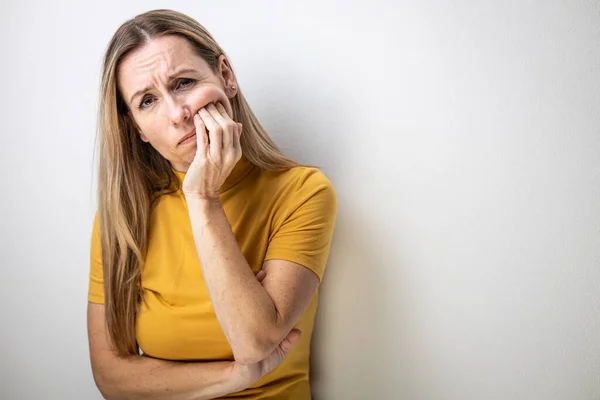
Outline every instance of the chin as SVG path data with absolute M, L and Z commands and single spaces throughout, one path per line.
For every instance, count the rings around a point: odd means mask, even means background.
M 193 161 L 195 157 L 197 150 L 195 146 L 184 158 L 183 162 L 184 162 L 187 164 L 191 164 Z

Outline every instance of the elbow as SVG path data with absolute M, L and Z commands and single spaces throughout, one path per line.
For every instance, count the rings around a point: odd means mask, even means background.
M 107 385 L 106 379 L 101 373 L 94 371 L 93 372 L 93 376 L 95 384 L 97 388 L 100 392 L 103 398 L 109 400 L 113 400 L 115 399 L 114 394 L 110 389 L 108 383 Z
M 108 400 L 124 400 L 128 397 L 124 397 L 122 393 L 118 393 L 118 392 L 115 387 L 113 387 L 106 385 L 96 383 L 96 386 L 101 394 L 103 399 Z
M 99 391 L 104 399 L 109 400 L 119 400 L 123 399 L 122 394 L 118 393 L 116 385 L 110 378 L 107 374 L 107 372 L 102 370 L 103 369 L 97 367 L 92 369 L 93 378 L 96 386 Z
M 233 352 L 235 361 L 241 364 L 248 365 L 259 363 L 265 359 L 269 356 L 270 352 L 264 350 L 264 349 L 252 346 L 248 346 L 246 349 Z
M 241 364 L 249 365 L 258 363 L 266 358 L 274 351 L 278 344 L 269 339 L 265 336 L 258 336 L 239 344 L 233 348 L 232 348 L 235 361 Z
M 280 343 L 286 336 L 283 331 L 283 327 L 280 323 L 281 319 L 277 312 L 271 321 L 259 323 L 255 320 L 253 326 L 247 327 L 244 335 L 235 335 L 239 340 L 235 341 L 231 341 L 233 354 L 235 361 L 245 365 L 255 364 L 269 357 L 276 349 Z

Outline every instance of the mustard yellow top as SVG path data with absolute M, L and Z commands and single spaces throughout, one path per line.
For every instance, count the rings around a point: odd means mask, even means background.
M 232 351 L 216 317 L 203 276 L 192 233 L 185 197 L 180 189 L 177 193 L 161 196 L 151 218 L 147 257 L 142 276 L 143 293 L 146 301 L 137 320 L 136 333 L 139 346 L 146 355 L 167 360 L 210 361 L 234 360 Z M 313 270 L 321 281 L 326 266 L 336 219 L 337 206 L 336 193 L 329 179 L 317 168 L 297 167 L 281 172 L 261 170 L 242 157 L 222 187 L 220 199 L 240 248 L 255 275 L 259 272 L 264 261 L 271 259 L 289 260 Z M 250 388 L 227 396 L 222 399 L 310 399 L 309 372 L 309 351 L 318 297 L 318 291 L 296 326 L 303 333 L 300 341 L 289 353 L 280 366 L 265 376 Z M 88 301 L 104 304 L 102 265 L 98 215 L 96 215 L 92 231 L 90 276 Z M 185 173 L 175 172 L 183 180 Z

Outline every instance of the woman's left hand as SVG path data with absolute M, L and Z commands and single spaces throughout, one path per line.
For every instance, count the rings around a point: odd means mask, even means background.
M 240 140 L 242 125 L 232 120 L 221 103 L 211 103 L 201 109 L 194 117 L 194 122 L 196 129 L 197 150 L 194 158 L 185 176 L 182 186 L 182 190 L 186 197 L 191 197 L 207 200 L 219 200 L 220 189 L 242 155 Z

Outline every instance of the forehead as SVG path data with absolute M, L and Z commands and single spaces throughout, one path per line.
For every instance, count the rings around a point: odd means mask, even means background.
M 169 75 L 183 68 L 192 68 L 201 71 L 209 67 L 205 61 L 194 53 L 191 44 L 184 38 L 176 36 L 166 36 L 153 39 L 140 48 L 127 55 L 120 64 L 117 73 L 119 85 L 126 99 L 138 90 L 156 84 L 156 79 L 166 80 Z

